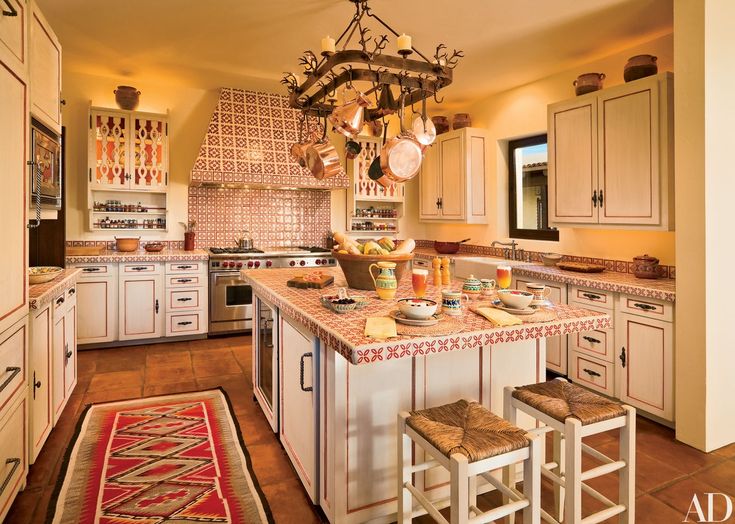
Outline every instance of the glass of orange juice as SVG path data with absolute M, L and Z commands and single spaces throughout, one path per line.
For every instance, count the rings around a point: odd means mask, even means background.
M 497 285 L 502 289 L 506 289 L 510 288 L 512 281 L 512 271 L 511 266 L 507 265 L 499 265 L 496 270 L 497 280 Z
M 428 270 L 426 269 L 417 268 L 412 270 L 412 285 L 414 293 L 417 298 L 423 298 L 426 292 L 426 288 L 428 279 Z

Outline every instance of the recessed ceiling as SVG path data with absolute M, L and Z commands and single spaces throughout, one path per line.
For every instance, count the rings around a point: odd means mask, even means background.
M 108 3 L 95 0 L 37 0 L 63 44 L 65 69 L 103 76 L 125 77 L 207 88 L 227 86 L 285 92 L 278 82 L 284 71 L 297 71 L 300 54 L 308 48 L 318 51 L 322 35 L 340 36 L 355 9 L 349 0 L 211 0 L 128 0 Z M 517 86 L 671 32 L 673 25 L 673 0 L 371 0 L 372 10 L 397 30 L 412 35 L 414 46 L 431 57 L 438 42 L 464 51 L 465 57 L 455 71 L 455 81 L 445 92 L 448 103 L 458 105 Z

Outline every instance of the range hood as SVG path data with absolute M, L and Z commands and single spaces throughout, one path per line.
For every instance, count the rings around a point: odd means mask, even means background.
M 328 190 L 348 187 L 349 183 L 346 174 L 319 181 L 290 158 L 289 149 L 298 139 L 299 112 L 289 107 L 287 96 L 229 88 L 221 88 L 217 106 L 212 116 L 190 176 L 190 185 L 229 188 L 262 188 L 317 189 Z

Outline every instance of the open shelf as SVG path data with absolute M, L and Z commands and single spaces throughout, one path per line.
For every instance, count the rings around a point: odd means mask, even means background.
M 136 211 L 126 212 L 99 211 L 94 211 L 93 209 L 92 213 L 96 214 L 105 215 L 118 215 L 116 216 L 125 215 L 139 215 L 143 216 L 148 215 L 153 215 L 157 216 L 166 215 L 168 211 L 156 211 L 140 212 Z

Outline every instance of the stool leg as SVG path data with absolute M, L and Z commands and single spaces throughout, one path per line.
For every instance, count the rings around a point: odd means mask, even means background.
M 478 476 L 472 475 L 468 480 L 469 500 L 469 504 L 472 508 L 472 506 L 477 507 L 477 484 Z
M 636 410 L 630 406 L 624 405 L 623 407 L 626 412 L 626 425 L 621 429 L 620 452 L 620 459 L 625 461 L 626 467 L 620 470 L 619 479 L 619 504 L 626 506 L 626 511 L 619 516 L 619 524 L 635 524 L 635 480 L 636 470 L 635 466 L 636 460 Z
M 512 402 L 512 395 L 514 388 L 510 386 L 506 386 L 504 389 L 504 395 L 503 399 L 504 403 L 503 414 L 503 418 L 512 424 L 516 426 L 517 415 L 517 411 Z M 516 484 L 516 467 L 514 463 L 502 469 L 503 484 L 511 488 L 515 488 Z M 515 514 L 512 514 L 507 517 L 507 524 L 515 524 Z M 511 501 L 507 495 L 503 494 L 502 499 L 504 505 L 510 503 Z
M 582 492 L 581 487 L 582 461 L 581 434 L 582 426 L 579 420 L 568 416 L 565 422 L 565 430 L 564 434 L 565 446 L 565 524 L 579 524 L 582 520 Z
M 466 456 L 455 452 L 450 458 L 450 501 L 451 505 L 450 514 L 450 520 L 451 524 L 467 524 L 469 520 L 469 491 L 468 460 Z
M 543 439 L 536 435 L 527 434 L 530 440 L 529 453 L 529 458 L 524 461 L 523 480 L 523 492 L 524 496 L 529 502 L 529 506 L 523 510 L 523 524 L 540 524 L 541 494 L 540 490 L 541 478 L 540 467 L 541 469 Z
M 564 446 L 561 432 L 553 431 L 552 434 L 553 460 L 558 466 L 553 470 L 558 476 L 563 477 L 564 475 Z M 556 514 L 554 515 L 559 522 L 563 522 L 564 510 L 564 490 L 558 483 L 553 483 L 554 497 L 554 507 Z
M 406 433 L 406 420 L 409 415 L 407 412 L 400 412 L 398 416 L 397 463 L 399 470 L 397 477 L 398 490 L 397 497 L 398 508 L 397 509 L 397 524 L 403 524 L 412 522 L 412 495 L 405 487 L 405 483 L 412 483 L 412 475 L 411 471 L 412 463 L 412 443 L 410 438 Z

